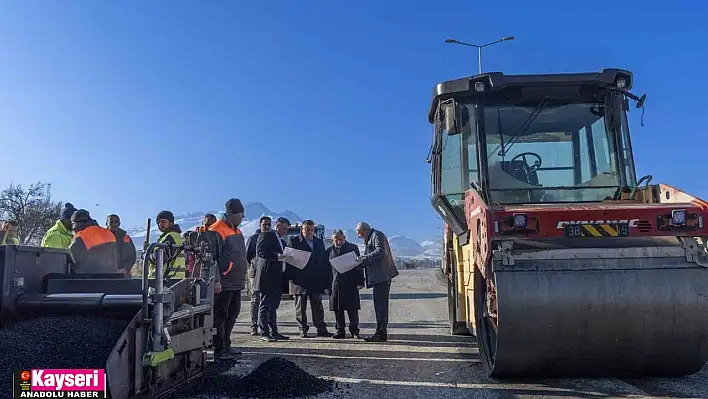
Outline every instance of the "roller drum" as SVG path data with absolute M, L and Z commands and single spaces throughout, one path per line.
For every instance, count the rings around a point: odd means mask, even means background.
M 493 356 L 485 357 L 494 376 L 677 376 L 695 373 L 708 361 L 708 270 L 679 258 L 635 259 L 576 260 L 572 261 L 542 260 L 517 261 L 514 265 L 498 266 L 494 274 L 498 311 L 498 326 L 496 340 L 484 341 L 482 351 L 489 355 L 496 348 Z M 478 273 L 476 289 L 484 286 Z M 476 313 L 482 312 L 478 295 Z

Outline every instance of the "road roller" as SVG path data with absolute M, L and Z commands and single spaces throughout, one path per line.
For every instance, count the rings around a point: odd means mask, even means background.
M 643 110 L 646 96 L 632 95 L 633 73 L 620 69 L 605 69 L 598 72 L 530 75 L 513 75 L 491 72 L 440 83 L 435 87 L 428 117 L 435 130 L 428 161 L 431 165 L 432 206 L 445 222 L 443 271 L 448 280 L 449 325 L 451 334 L 476 336 L 482 364 L 490 377 L 598 376 L 615 377 L 678 376 L 695 373 L 708 361 L 708 253 L 706 249 L 708 203 L 668 184 L 653 184 L 650 174 L 637 179 L 630 136 L 628 113 L 631 107 Z M 668 149 L 666 161 L 677 155 L 676 149 Z M 687 157 L 691 149 L 681 145 Z
M 146 259 L 152 259 L 158 279 L 148 278 L 148 262 L 144 262 L 142 278 L 126 278 L 122 273 L 108 274 L 85 274 L 75 273 L 70 252 L 65 250 L 27 246 L 0 246 L 1 320 L 0 332 L 4 340 L 25 339 L 25 353 L 31 354 L 32 364 L 21 358 L 7 359 L 16 370 L 45 369 L 104 369 L 107 377 L 107 397 L 114 399 L 166 397 L 194 379 L 200 378 L 207 365 L 205 348 L 211 346 L 215 332 L 213 326 L 214 277 L 217 271 L 214 240 L 204 239 L 175 247 L 159 243 L 152 243 L 145 253 Z M 178 254 L 189 252 L 199 263 L 199 274 L 180 280 L 164 279 L 169 263 L 165 253 Z M 114 342 L 102 342 L 94 347 L 81 346 L 86 341 L 91 341 L 95 335 L 107 336 L 105 331 L 97 331 L 119 325 Z M 52 324 L 43 326 L 40 332 L 22 327 L 42 318 L 50 318 Z M 93 319 L 110 320 L 113 324 L 92 324 L 94 331 L 86 331 L 84 324 Z M 76 348 L 75 353 L 51 353 L 71 350 L 63 342 L 72 339 Z M 86 364 L 86 358 L 99 356 L 97 363 Z M 24 334 L 33 334 L 38 338 L 27 341 Z M 83 338 L 76 339 L 75 334 L 86 334 Z M 9 330 L 16 331 L 12 337 L 7 335 Z M 104 354 L 92 352 L 106 350 Z

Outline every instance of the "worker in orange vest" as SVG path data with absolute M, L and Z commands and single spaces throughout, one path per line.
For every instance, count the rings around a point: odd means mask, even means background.
M 215 360 L 228 360 L 242 353 L 235 348 L 231 347 L 231 341 L 230 337 L 241 309 L 241 293 L 246 287 L 246 275 L 247 265 L 245 240 L 241 231 L 238 227 L 244 216 L 244 207 L 239 199 L 233 198 L 225 203 L 225 211 L 223 217 L 210 226 L 209 230 L 217 233 L 219 253 L 218 268 L 220 275 L 220 281 L 216 283 L 216 293 L 214 299 L 214 325 L 216 332 L 214 339 Z
M 88 211 L 84 209 L 80 209 L 73 213 L 71 219 L 74 236 L 69 248 L 75 264 L 75 272 L 80 273 L 118 273 L 118 249 L 115 235 L 109 230 L 98 225 L 96 221 L 92 219 Z

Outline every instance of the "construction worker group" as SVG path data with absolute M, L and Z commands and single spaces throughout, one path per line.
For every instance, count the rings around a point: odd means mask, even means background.
M 342 230 L 335 230 L 332 238 L 333 246 L 326 248 L 322 240 L 314 236 L 314 222 L 310 220 L 303 221 L 300 235 L 289 240 L 284 239 L 291 224 L 286 218 L 278 218 L 272 230 L 270 217 L 261 216 L 259 230 L 246 242 L 239 227 L 244 217 L 244 208 L 240 200 L 233 198 L 226 202 L 223 217 L 206 214 L 202 225 L 196 228 L 197 232 L 214 232 L 213 236 L 219 241 L 218 272 L 215 276 L 214 321 L 214 352 L 216 361 L 231 359 L 242 354 L 231 345 L 230 337 L 241 309 L 241 293 L 247 288 L 246 279 L 248 275 L 251 285 L 251 333 L 267 343 L 290 339 L 278 331 L 276 314 L 283 293 L 295 296 L 295 311 L 301 337 L 308 338 L 307 304 L 309 300 L 313 322 L 319 337 L 345 338 L 345 312 L 349 319 L 349 330 L 353 338 L 359 338 L 358 313 L 360 306 L 359 290 L 365 287 L 372 288 L 377 325 L 376 332 L 365 340 L 372 342 L 383 342 L 387 341 L 388 305 L 391 280 L 398 274 L 387 238 L 383 233 L 362 222 L 356 226 L 357 235 L 364 240 L 365 250 L 361 256 L 357 246 L 347 241 Z M 61 211 L 59 219 L 44 235 L 40 246 L 69 250 L 73 258 L 75 273 L 123 273 L 128 278 L 137 260 L 137 250 L 131 238 L 121 227 L 120 218 L 114 214 L 107 216 L 105 228 L 100 226 L 85 209 L 77 209 L 70 203 L 66 203 Z M 166 251 L 165 278 L 176 281 L 189 275 L 185 258 L 177 249 L 183 244 L 182 232 L 171 211 L 164 210 L 157 215 L 156 222 L 161 235 L 156 242 L 171 244 Z M 329 265 L 329 260 L 349 252 L 355 252 L 361 265 L 341 275 Z M 285 246 L 312 252 L 305 268 L 296 268 L 286 263 L 283 255 Z M 17 223 L 5 222 L 0 235 L 1 244 L 17 245 Z M 321 294 L 329 295 L 329 307 L 335 314 L 337 332 L 333 334 L 327 331 Z M 149 263 L 149 277 L 154 278 L 154 262 Z

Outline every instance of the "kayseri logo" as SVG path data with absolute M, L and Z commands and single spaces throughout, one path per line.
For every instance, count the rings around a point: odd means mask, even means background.
M 589 220 L 579 221 L 559 221 L 557 225 L 557 229 L 564 229 L 566 225 L 591 224 L 597 225 L 604 224 L 623 224 L 627 223 L 630 228 L 634 228 L 638 226 L 639 219 L 633 219 L 629 220 L 623 219 L 625 220 L 593 220 L 587 221 Z

